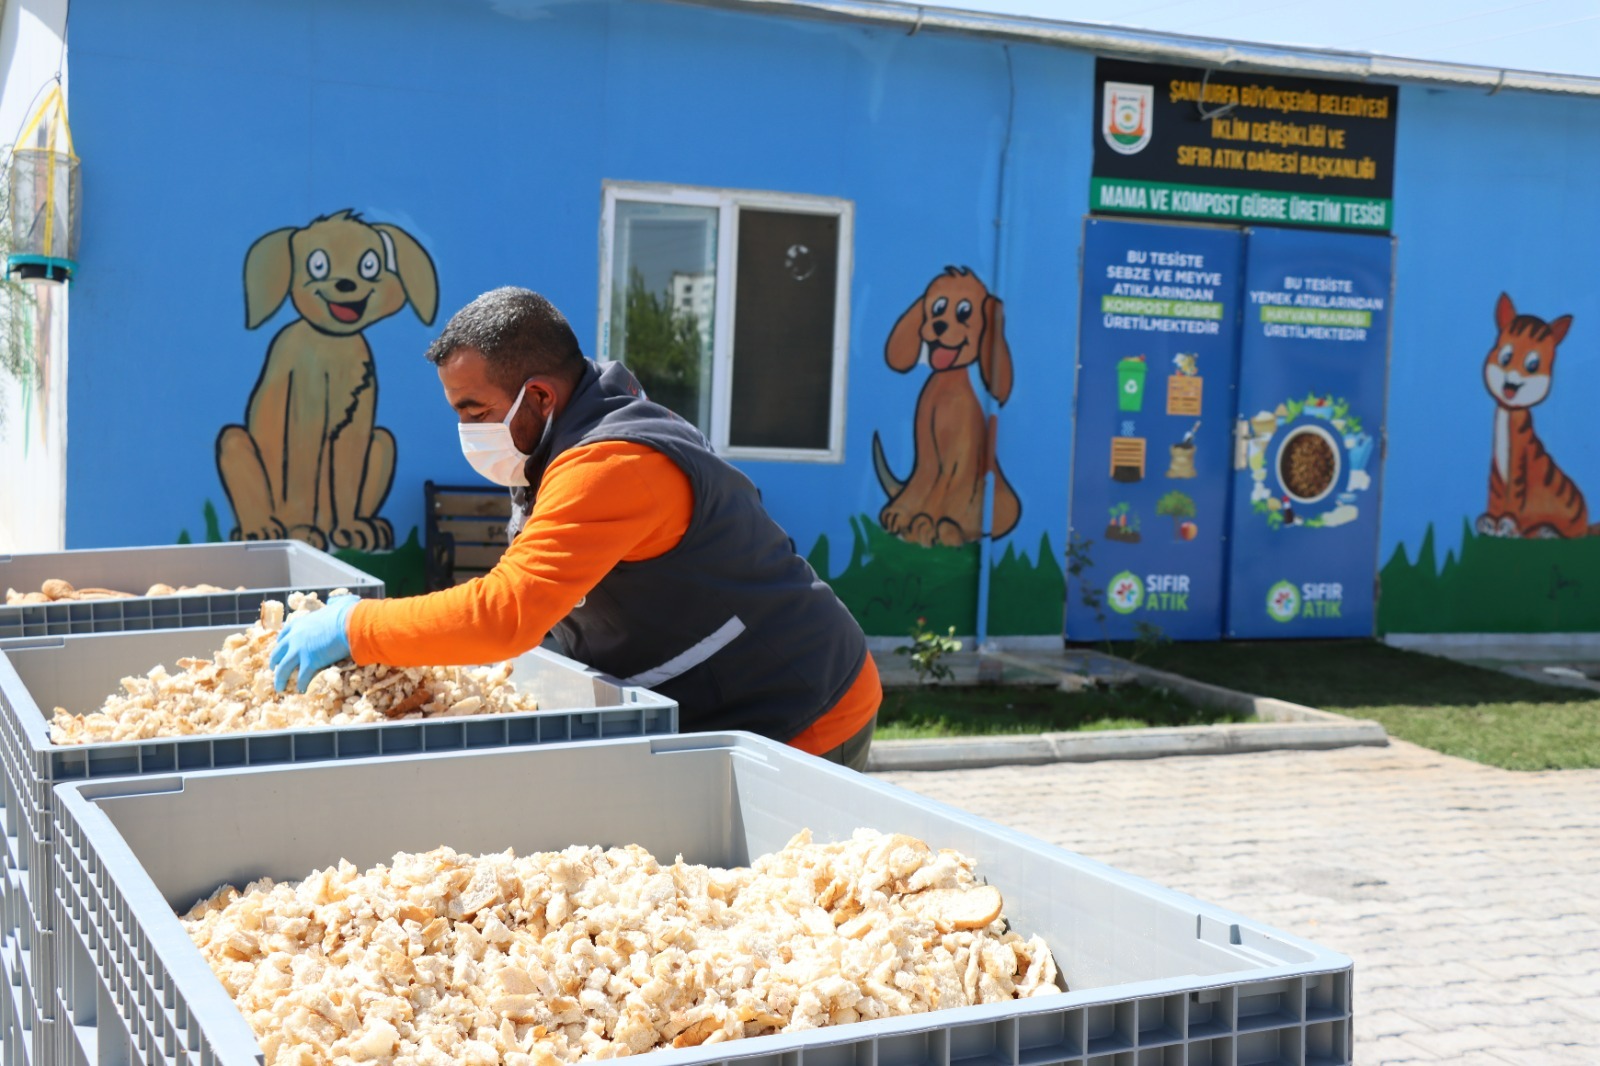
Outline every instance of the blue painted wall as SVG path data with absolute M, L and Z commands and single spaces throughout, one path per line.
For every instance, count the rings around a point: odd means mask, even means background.
M 1458 547 L 1462 518 L 1476 519 L 1486 507 L 1495 405 L 1483 383 L 1482 363 L 1498 335 L 1493 309 L 1501 291 L 1510 294 L 1519 311 L 1549 320 L 1571 313 L 1575 322 L 1558 352 L 1550 398 L 1534 409 L 1535 428 L 1551 453 L 1600 509 L 1600 452 L 1593 423 L 1594 397 L 1600 396 L 1600 285 L 1595 284 L 1594 245 L 1600 238 L 1600 199 L 1593 194 L 1600 169 L 1600 101 L 1511 94 L 1493 96 L 1410 87 L 1402 89 L 1396 187 L 1397 284 L 1390 389 L 1388 476 L 1383 513 L 1382 556 L 1387 559 L 1398 545 L 1416 546 L 1433 522 L 1440 552 Z
M 882 358 L 895 319 L 946 264 L 968 265 L 1004 300 L 1017 389 L 1001 414 L 1000 459 L 1024 506 L 1020 525 L 994 547 L 1036 557 L 1043 537 L 1058 560 L 1065 542 L 1078 268 L 1093 129 L 1092 57 L 1055 49 L 621 0 L 344 0 L 338 3 L 77 0 L 72 9 L 73 123 L 84 161 L 83 268 L 72 299 L 68 546 L 170 543 L 185 529 L 199 537 L 207 500 L 232 524 L 213 459 L 218 429 L 240 419 L 273 334 L 294 316 L 288 305 L 258 331 L 245 330 L 241 274 L 245 251 L 261 234 L 346 207 L 407 229 L 431 252 L 440 280 L 439 319 L 429 328 L 407 309 L 366 330 L 380 373 L 378 420 L 398 437 L 396 482 L 384 511 L 401 539 L 422 520 L 422 481 L 472 482 L 424 348 L 450 314 L 482 290 L 524 284 L 549 294 L 594 352 L 602 182 L 620 179 L 844 197 L 856 205 L 844 463 L 743 463 L 803 552 L 827 538 L 833 577 L 850 561 L 853 518 L 875 519 L 884 502 L 869 455 L 874 430 L 901 475 L 912 465 L 912 415 L 925 371 L 897 375 Z M 1493 407 L 1479 376 L 1502 289 L 1527 313 L 1577 316 L 1536 426 L 1551 451 L 1600 507 L 1600 448 L 1594 447 L 1588 399 L 1600 393 L 1600 294 L 1587 267 L 1600 226 L 1600 104 L 1541 96 L 1403 89 L 1396 165 L 1397 291 L 1381 556 L 1413 558 L 1431 526 L 1441 562 L 1485 504 Z M 1047 619 L 1025 631 L 1059 632 Z
M 433 256 L 440 283 L 440 317 L 431 329 L 407 309 L 367 329 L 381 381 L 377 420 L 399 438 L 395 487 L 384 510 L 400 538 L 421 521 L 423 479 L 472 483 L 424 347 L 451 312 L 483 290 L 509 282 L 540 289 L 565 311 L 589 351 L 595 350 L 601 184 L 609 179 L 795 192 L 853 200 L 856 220 L 844 464 L 743 463 L 803 553 L 827 536 L 838 569 L 849 559 L 852 517 L 877 514 L 885 501 L 869 457 L 875 429 L 902 477 L 912 464 L 911 418 L 923 376 L 891 372 L 882 355 L 893 322 L 946 264 L 968 265 L 1004 300 L 1018 388 L 1001 415 L 1000 458 L 1023 503 L 1022 523 L 1006 541 L 1032 556 L 1046 532 L 1057 551 L 1064 542 L 1077 247 L 1087 196 L 1092 59 L 1061 51 L 634 2 L 207 3 L 164 0 L 134 8 L 107 0 L 79 0 L 73 9 L 74 125 L 85 156 L 86 217 L 82 279 L 74 300 L 69 546 L 172 542 L 182 528 L 199 535 L 201 506 L 210 499 L 232 524 L 212 459 L 217 429 L 240 419 L 273 334 L 295 315 L 288 305 L 258 331 L 245 331 L 241 273 L 245 251 L 259 235 L 346 207 L 409 230 Z M 1016 114 L 1001 186 L 1008 108 Z
M 1600 394 L 1600 289 L 1594 282 L 1593 249 L 1600 236 L 1600 203 L 1594 195 L 1594 175 L 1600 172 L 1600 100 L 1504 93 L 1496 95 L 1403 87 L 1396 164 L 1396 291 L 1380 558 L 1385 563 L 1379 624 L 1388 631 L 1522 632 L 1600 630 L 1600 538 L 1548 541 L 1488 539 L 1467 531 L 1487 507 L 1496 405 L 1483 383 L 1482 363 L 1499 336 L 1493 309 L 1501 292 L 1509 293 L 1518 311 L 1549 321 L 1570 313 L 1575 321 L 1557 351 L 1550 397 L 1533 409 L 1534 428 L 1549 453 L 1588 498 L 1590 523 L 1600 522 L 1600 449 L 1595 440 L 1594 398 Z
M 440 318 L 430 330 L 407 309 L 365 331 L 379 366 L 379 423 L 393 428 L 400 444 L 395 487 L 386 510 L 401 537 L 422 519 L 422 480 L 467 481 L 473 476 L 458 451 L 452 419 L 422 352 L 447 315 L 484 289 L 507 283 L 537 286 L 565 309 L 583 335 L 592 334 L 602 118 L 607 8 L 571 4 L 540 20 L 495 15 L 487 5 L 162 3 L 138 9 L 106 0 L 86 0 L 73 10 L 74 122 L 85 146 L 87 236 L 71 328 L 77 359 L 72 378 L 73 431 L 69 459 L 68 546 L 172 542 L 181 527 L 197 531 L 206 499 L 227 510 L 212 458 L 220 425 L 241 420 L 272 335 L 295 316 L 289 306 L 255 332 L 245 330 L 242 271 L 245 252 L 259 235 L 346 207 L 405 228 L 432 254 L 440 279 Z

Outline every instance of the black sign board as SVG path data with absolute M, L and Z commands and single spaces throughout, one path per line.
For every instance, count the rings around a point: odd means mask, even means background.
M 1393 224 L 1392 184 L 1398 91 L 1394 86 L 1297 78 L 1102 59 L 1097 61 L 1091 207 L 1093 211 L 1243 223 L 1323 227 L 1386 233 Z

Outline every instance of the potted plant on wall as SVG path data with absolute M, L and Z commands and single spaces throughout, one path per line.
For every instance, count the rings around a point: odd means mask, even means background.
M 34 338 L 36 300 L 32 287 L 15 277 L 0 271 L 0 380 L 10 379 L 25 387 L 31 383 L 35 371 Z M 9 191 L 11 168 L 8 162 L 0 178 L 0 264 L 11 254 L 13 242 L 10 223 L 4 212 L 10 200 Z M 5 405 L 0 404 L 0 430 L 4 429 Z

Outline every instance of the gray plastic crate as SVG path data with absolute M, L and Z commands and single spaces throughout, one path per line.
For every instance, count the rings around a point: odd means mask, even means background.
M 33 1060 L 30 1033 L 22 1028 L 20 1019 L 24 1013 L 18 1002 L 22 991 L 11 983 L 11 966 L 0 957 L 0 981 L 4 982 L 0 989 L 0 1066 L 30 1066 Z M 0 951 L 5 946 L 0 943 Z
M 926 799 L 747 734 L 699 735 L 260 770 L 211 771 L 61 786 L 56 809 L 61 840 L 53 892 L 69 918 L 59 935 L 62 1004 L 72 1025 L 60 1027 L 62 1062 L 133 1061 L 251 1066 L 260 1054 L 252 1032 L 183 930 L 176 915 L 224 883 L 296 878 L 344 858 L 362 867 L 444 844 L 469 852 L 550 850 L 577 844 L 640 844 L 662 858 L 733 866 L 780 847 L 803 826 L 822 840 L 843 839 L 860 826 L 908 833 L 977 858 L 980 873 L 1001 889 L 1014 926 L 1048 942 L 1072 991 L 1056 996 L 649 1054 L 643 1061 L 660 1065 L 740 1062 L 758 1066 L 1141 1066 L 1148 1064 L 1348 1063 L 1351 1043 L 1351 961 L 1341 955 Z
M 34 1062 L 54 1063 L 57 1043 L 54 1033 L 41 1024 L 41 1013 L 37 1006 L 40 992 L 30 952 L 22 948 L 15 937 L 0 937 L 0 1063 L 4 1066 L 26 1066 Z
M 79 588 L 99 587 L 139 593 L 159 582 L 175 586 L 209 584 L 236 591 L 0 607 L 0 639 L 240 624 L 254 622 L 263 599 L 281 599 L 291 591 L 313 591 L 323 596 L 339 587 L 361 596 L 380 598 L 385 594 L 382 581 L 301 541 L 279 541 L 81 550 L 36 554 L 0 555 L 0 594 L 7 588 L 36 592 L 45 580 L 61 577 Z
M 319 727 L 293 730 L 155 739 L 137 742 L 58 746 L 49 742 L 49 716 L 56 705 L 80 712 L 98 708 L 109 694 L 120 690 L 120 679 L 187 656 L 208 657 L 241 627 L 236 626 L 19 640 L 0 644 L 0 797 L 6 830 L 3 859 L 21 872 L 20 881 L 0 882 L 0 913 L 8 923 L 0 933 L 14 935 L 33 958 L 43 987 L 54 987 L 53 956 L 47 949 L 55 914 L 49 902 L 49 852 L 55 845 L 50 814 L 54 785 L 67 781 L 223 767 L 256 766 L 668 734 L 677 731 L 677 703 L 647 690 L 625 685 L 542 647 L 518 658 L 511 680 L 537 697 L 542 710 L 522 713 Z M 40 997 L 46 1020 L 56 1017 L 52 1000 Z

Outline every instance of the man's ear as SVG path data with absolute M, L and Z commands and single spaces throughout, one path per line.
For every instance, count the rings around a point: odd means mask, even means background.
M 407 297 L 421 321 L 430 326 L 436 315 L 438 303 L 438 286 L 435 268 L 430 256 L 414 238 L 401 228 L 391 224 L 375 223 L 371 227 L 378 232 L 384 244 L 388 269 L 400 277 Z
M 1003 405 L 1008 399 L 1012 391 L 1013 375 L 1011 355 L 1004 334 L 1004 319 L 1003 304 L 1000 299 L 991 295 L 984 298 L 984 328 L 979 344 L 979 370 L 985 386 L 994 398 Z
M 272 316 L 288 296 L 292 277 L 290 239 L 295 230 L 292 226 L 270 232 L 256 240 L 247 252 L 244 268 L 244 285 L 246 304 L 246 329 L 255 329 Z
M 922 348 L 920 333 L 923 320 L 923 295 L 919 294 L 907 310 L 902 314 L 893 328 L 885 346 L 885 357 L 889 366 L 899 372 L 909 371 L 919 360 Z

